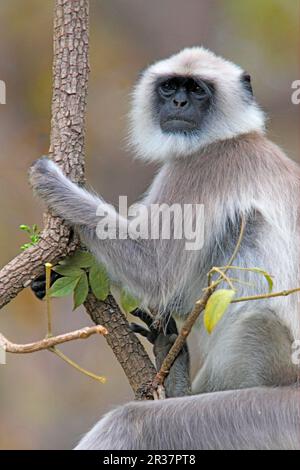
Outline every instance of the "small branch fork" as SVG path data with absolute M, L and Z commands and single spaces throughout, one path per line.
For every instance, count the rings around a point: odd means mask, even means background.
M 52 309 L 50 292 L 51 278 L 52 264 L 48 262 L 45 263 L 46 281 L 46 305 L 47 327 L 47 332 L 45 338 L 36 342 L 25 344 L 19 344 L 13 343 L 7 339 L 4 335 L 0 333 L 0 346 L 7 352 L 25 354 L 47 349 L 55 354 L 71 366 L 82 373 L 102 383 L 106 382 L 105 377 L 99 376 L 83 368 L 55 347 L 60 344 L 78 339 L 85 339 L 94 334 L 100 334 L 104 336 L 108 335 L 108 331 L 103 325 L 98 325 L 91 327 L 87 327 L 67 333 L 55 336 L 52 333 Z
M 85 369 L 80 366 L 59 350 L 55 346 L 78 339 L 86 339 L 95 334 L 99 334 L 106 336 L 108 333 L 107 329 L 103 326 L 97 325 L 98 326 L 87 327 L 60 335 L 52 336 L 47 335 L 44 339 L 35 342 L 24 344 L 20 344 L 14 343 L 7 339 L 4 335 L 0 333 L 0 345 L 6 352 L 22 354 L 31 353 L 43 350 L 48 350 L 55 354 L 71 366 L 80 372 L 97 381 L 102 383 L 106 383 L 106 378 L 95 374 Z

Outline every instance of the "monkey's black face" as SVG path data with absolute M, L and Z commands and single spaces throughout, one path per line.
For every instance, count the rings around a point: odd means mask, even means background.
M 214 86 L 212 83 L 196 78 L 180 76 L 172 76 L 159 79 L 156 88 L 156 106 L 160 126 L 163 132 L 168 133 L 183 133 L 185 134 L 192 133 L 201 129 L 201 125 L 208 111 L 211 106 L 214 94 Z

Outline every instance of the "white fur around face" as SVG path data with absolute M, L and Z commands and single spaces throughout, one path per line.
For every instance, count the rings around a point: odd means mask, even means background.
M 190 155 L 198 151 L 203 147 L 216 141 L 231 138 L 254 131 L 264 132 L 265 116 L 254 100 L 250 101 L 246 99 L 245 91 L 241 82 L 242 68 L 216 55 L 210 51 L 201 47 L 194 47 L 185 49 L 167 59 L 158 62 L 149 67 L 144 73 L 134 89 L 132 109 L 130 115 L 131 126 L 129 140 L 138 157 L 150 161 L 166 161 L 177 157 Z M 215 82 L 216 90 L 216 104 L 204 124 L 201 132 L 188 136 L 177 134 L 169 134 L 163 133 L 153 114 L 152 98 L 156 80 L 162 76 L 172 74 L 196 76 Z

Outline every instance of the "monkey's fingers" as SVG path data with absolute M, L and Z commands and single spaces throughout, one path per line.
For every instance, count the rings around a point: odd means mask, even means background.
M 45 274 L 42 274 L 32 281 L 30 286 L 33 292 L 37 298 L 41 300 L 45 297 L 46 291 L 46 278 Z M 57 273 L 53 271 L 51 273 L 50 285 L 52 285 L 57 279 L 61 277 L 62 276 Z
M 135 323 L 130 323 L 130 329 L 135 333 L 139 334 L 143 336 L 153 345 L 157 337 L 157 335 L 140 325 Z
M 34 280 L 32 282 L 30 286 L 35 296 L 41 300 L 43 299 L 45 295 L 46 285 L 45 280 L 45 276 L 43 275 L 41 276 L 40 276 Z
M 142 320 L 149 328 L 149 329 L 154 330 L 153 323 L 153 319 L 150 314 L 141 309 L 137 308 L 131 312 L 132 315 Z

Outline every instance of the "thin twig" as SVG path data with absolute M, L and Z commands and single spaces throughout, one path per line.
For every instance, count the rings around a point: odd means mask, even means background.
M 217 286 L 222 280 L 222 279 L 231 266 L 233 262 L 236 257 L 238 252 L 244 235 L 245 227 L 246 224 L 244 215 L 242 215 L 241 220 L 241 224 L 239 236 L 234 251 L 227 264 L 225 267 L 217 267 L 219 268 L 214 267 L 211 269 L 207 275 L 208 277 L 208 290 L 212 284 L 212 276 L 214 271 L 218 270 L 222 270 L 222 274 L 220 276 L 214 283 Z
M 210 297 L 216 289 L 221 280 L 225 277 L 222 275 L 226 272 L 234 260 L 238 252 L 243 238 L 245 227 L 245 219 L 242 217 L 239 237 L 235 249 L 219 279 L 211 283 L 205 290 L 202 298 L 197 301 L 193 310 L 185 321 L 177 338 L 163 362 L 153 381 L 153 385 L 154 391 L 158 386 L 163 384 L 165 379 L 169 373 L 170 369 L 185 343 L 187 338 L 191 331 L 195 323 L 204 309 Z
M 46 263 L 45 264 L 46 284 L 46 291 L 45 295 L 46 299 L 46 303 L 47 323 L 47 333 L 46 337 L 51 337 L 52 335 L 52 323 L 51 302 L 50 294 L 51 280 L 51 276 L 52 264 L 48 262 Z
M 80 366 L 59 350 L 54 347 L 49 349 L 52 352 L 67 363 L 78 371 L 91 378 L 92 378 L 97 381 L 102 383 L 106 383 L 106 378 L 102 376 L 99 376 L 85 369 Z
M 87 327 L 60 335 L 54 336 L 40 340 L 35 342 L 24 344 L 20 344 L 14 343 L 8 340 L 4 335 L 0 333 L 0 344 L 6 352 L 23 354 L 26 353 L 30 353 L 47 349 L 52 348 L 57 345 L 60 344 L 79 339 L 85 339 L 89 337 L 94 334 L 108 335 L 107 329 L 100 325 L 95 325 L 97 326 Z
M 244 301 L 257 300 L 270 298 L 274 297 L 287 296 L 297 292 L 300 292 L 300 288 L 296 288 L 289 290 L 285 290 L 278 292 L 263 294 L 250 296 L 244 297 L 236 298 L 231 301 L 231 303 L 244 302 Z
M 231 266 L 226 265 L 225 267 L 219 267 L 220 270 L 226 269 L 227 270 L 239 270 L 252 272 L 256 273 L 263 272 L 263 270 L 259 268 L 251 267 L 253 268 L 245 267 L 235 266 L 229 265 Z M 272 277 L 271 274 L 270 277 Z
M 87 327 L 64 334 L 56 336 L 52 336 L 52 326 L 50 310 L 50 296 L 48 296 L 47 315 L 48 313 L 48 332 L 45 338 L 37 342 L 25 344 L 17 344 L 10 341 L 0 333 L 0 345 L 6 352 L 23 354 L 26 353 L 31 353 L 46 349 L 55 354 L 75 369 L 89 377 L 99 382 L 104 383 L 106 382 L 106 378 L 95 374 L 80 366 L 75 362 L 55 347 L 56 345 L 78 339 L 85 339 L 94 334 L 108 335 L 107 329 L 100 325 L 91 327 Z
M 214 286 L 206 290 L 202 298 L 197 301 L 193 310 L 184 323 L 181 329 L 177 338 L 163 362 L 160 369 L 157 373 L 154 380 L 153 384 L 153 388 L 156 389 L 158 385 L 162 385 L 165 379 L 169 373 L 170 369 L 185 343 L 188 335 L 189 335 L 196 321 L 201 313 L 204 309 L 210 296 L 211 296 L 217 286 Z
M 223 269 L 223 273 L 226 273 L 232 264 L 236 257 L 238 252 L 244 235 L 245 227 L 246 223 L 244 215 L 242 215 L 241 220 L 241 226 L 238 240 L 236 246 L 232 255 L 230 259 L 226 265 L 224 271 Z

